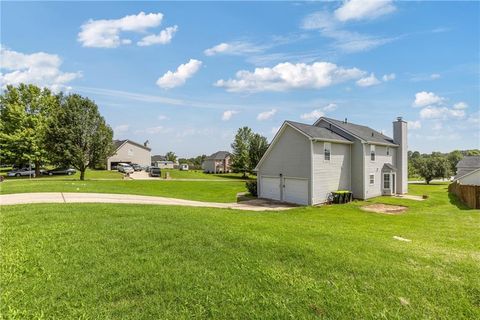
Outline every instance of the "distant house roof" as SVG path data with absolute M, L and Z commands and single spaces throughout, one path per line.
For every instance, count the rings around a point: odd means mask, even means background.
M 393 139 L 369 127 L 338 120 L 330 118 L 325 117 L 321 117 L 316 123 L 323 119 L 327 122 L 331 123 L 340 128 L 346 132 L 351 134 L 369 143 L 377 143 L 389 145 L 394 146 L 399 146 L 394 143 Z
M 458 162 L 456 166 L 457 170 L 456 174 L 455 179 L 465 176 L 471 172 L 476 170 L 476 169 L 480 168 L 480 156 L 465 156 L 463 159 Z
M 465 156 L 464 158 L 457 163 L 456 167 L 459 168 L 470 168 L 474 169 L 476 168 L 480 168 L 480 156 Z
M 230 156 L 230 153 L 226 151 L 218 151 L 209 156 L 204 159 L 207 160 L 223 160 L 229 156 Z
M 299 130 L 308 136 L 313 139 L 325 140 L 330 141 L 336 141 L 346 143 L 351 143 L 351 141 L 340 135 L 327 128 L 295 122 L 293 121 L 285 121 L 290 125 Z
M 151 149 L 142 144 L 138 143 L 128 139 L 124 139 L 126 140 L 113 140 L 113 143 L 115 147 L 115 150 L 117 150 L 126 143 L 128 142 L 141 148 L 145 149 L 149 151 L 151 151 Z
M 154 155 L 152 156 L 151 157 L 151 161 L 153 162 L 160 161 L 164 161 L 166 160 L 166 156 L 162 155 Z

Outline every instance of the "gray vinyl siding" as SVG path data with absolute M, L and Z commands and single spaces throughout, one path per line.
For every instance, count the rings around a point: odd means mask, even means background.
M 391 154 L 387 155 L 387 147 L 385 146 L 375 145 L 376 158 L 374 162 L 370 160 L 370 144 L 365 144 L 364 156 L 365 166 L 365 177 L 364 175 L 365 183 L 365 199 L 382 195 L 382 169 L 384 164 L 387 163 L 396 166 L 396 147 L 390 147 L 390 153 Z M 375 180 L 374 185 L 370 185 L 370 174 L 374 174 Z
M 318 126 L 329 128 L 336 133 L 345 137 L 354 143 L 351 146 L 351 185 L 350 189 L 353 193 L 354 198 L 363 199 L 365 198 L 365 194 L 364 163 L 364 156 L 363 144 L 361 140 L 326 122 L 323 120 L 318 123 Z
M 351 190 L 351 166 L 350 162 L 351 156 L 350 152 L 351 144 L 343 144 L 331 143 L 331 150 L 330 161 L 325 161 L 324 156 L 324 142 L 319 141 L 317 142 L 313 142 L 313 177 L 314 181 L 313 186 L 313 204 L 324 203 L 328 194 L 333 191 L 342 190 Z
M 149 166 L 151 163 L 151 153 L 149 150 L 140 147 L 127 141 L 126 143 L 119 148 L 113 156 L 107 159 L 107 169 L 110 170 L 112 162 L 120 162 L 135 163 L 144 166 Z
M 311 172 L 311 142 L 307 137 L 296 130 L 286 125 L 285 129 L 277 139 L 275 144 L 271 148 L 258 169 L 257 175 L 260 180 L 262 176 L 268 176 L 277 177 L 281 174 L 285 177 L 305 178 L 310 180 Z M 260 186 L 260 182 L 259 180 L 258 186 Z M 259 190 L 259 194 L 261 194 L 261 190 Z M 310 194 L 308 199 L 311 199 Z

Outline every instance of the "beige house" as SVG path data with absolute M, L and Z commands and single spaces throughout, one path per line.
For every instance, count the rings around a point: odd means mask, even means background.
M 205 158 L 205 159 L 202 163 L 202 168 L 204 172 L 209 173 L 224 173 L 231 172 L 231 154 L 226 151 L 219 151 L 215 153 Z
M 369 127 L 329 118 L 322 117 L 312 125 L 289 121 L 285 121 L 257 166 L 258 197 L 307 205 L 324 203 L 331 192 L 342 190 L 350 190 L 355 198 L 366 199 L 382 195 L 402 194 L 407 193 L 408 184 L 407 173 L 407 123 L 400 118 L 393 122 L 393 139 Z
M 114 140 L 113 142 L 116 148 L 115 154 L 107 159 L 107 169 L 110 170 L 115 169 L 118 163 L 132 163 L 138 164 L 142 166 L 149 166 L 151 162 L 151 149 L 147 145 L 147 141 L 143 144 L 138 143 L 127 139 L 128 140 Z

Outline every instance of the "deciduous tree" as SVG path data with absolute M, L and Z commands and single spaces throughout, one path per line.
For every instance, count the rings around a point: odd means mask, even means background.
M 246 177 L 246 175 L 249 170 L 249 165 L 250 161 L 249 156 L 249 150 L 251 138 L 253 133 L 251 129 L 247 127 L 243 127 L 238 130 L 233 142 L 231 145 L 233 151 L 232 156 L 232 170 L 235 172 L 242 172 L 244 177 Z

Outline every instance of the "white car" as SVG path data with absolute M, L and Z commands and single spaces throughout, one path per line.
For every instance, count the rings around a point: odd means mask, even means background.
M 124 173 L 128 173 L 129 174 L 134 172 L 134 168 L 130 165 L 126 163 L 119 163 L 117 166 L 117 170 L 120 172 Z

